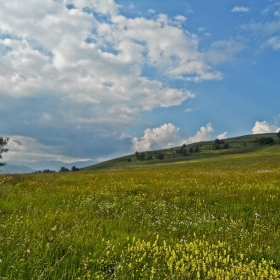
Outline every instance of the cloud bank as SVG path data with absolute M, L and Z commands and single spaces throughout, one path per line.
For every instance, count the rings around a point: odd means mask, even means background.
M 147 151 L 152 149 L 150 148 L 156 148 L 160 149 L 173 147 L 181 145 L 185 143 L 186 144 L 194 143 L 202 141 L 207 141 L 211 139 L 211 135 L 214 131 L 211 123 L 207 124 L 206 126 L 202 126 L 199 131 L 197 131 L 195 135 L 184 140 L 179 134 L 179 128 L 170 123 L 168 123 L 156 128 L 150 129 L 145 129 L 143 137 L 139 138 L 133 138 L 133 143 L 132 147 L 134 151 Z
M 252 129 L 253 134 L 271 133 L 272 133 L 280 131 L 280 127 L 278 127 L 275 125 L 271 124 L 266 121 L 261 121 L 263 122 L 257 121 L 256 120 L 254 127 Z
M 57 1 L 49 0 L 41 1 L 27 0 L 23 2 L 19 0 L 10 0 L 0 2 L 0 84 L 1 111 L 9 120 L 9 124 L 0 119 L 1 127 L 17 140 L 19 134 L 42 145 L 64 147 L 61 151 L 76 159 L 79 153 L 82 158 L 93 158 L 104 153 L 100 143 L 106 139 L 114 143 L 125 128 L 135 125 L 140 112 L 160 107 L 176 106 L 196 95 L 184 86 L 180 88 L 171 86 L 175 81 L 196 82 L 222 79 L 222 74 L 214 69 L 214 64 L 209 58 L 211 53 L 199 51 L 199 37 L 183 28 L 182 24 L 187 19 L 181 15 L 171 18 L 163 14 L 150 14 L 149 18 L 141 17 L 130 18 L 123 15 L 121 7 L 112 0 L 71 0 Z M 155 77 L 145 75 L 145 70 L 152 70 Z M 90 148 L 82 149 L 94 144 L 95 150 Z M 79 135 L 83 131 L 83 138 Z

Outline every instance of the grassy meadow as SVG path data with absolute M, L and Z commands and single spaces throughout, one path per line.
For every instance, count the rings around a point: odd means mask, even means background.
M 25 279 L 280 279 L 280 144 L 264 147 L 261 151 L 237 154 L 225 154 L 218 157 L 209 157 L 165 164 L 139 166 L 134 168 L 47 174 L 9 175 L 0 175 L 0 280 Z

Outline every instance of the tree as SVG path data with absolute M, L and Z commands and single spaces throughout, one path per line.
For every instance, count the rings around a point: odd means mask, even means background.
M 197 153 L 200 151 L 198 144 L 196 147 L 195 145 L 194 152 Z
M 60 172 L 68 172 L 70 170 L 68 168 L 62 167 L 61 168 L 59 171 Z
M 262 145 L 269 144 L 273 144 L 274 141 L 272 137 L 262 137 L 259 139 L 259 143 Z
M 143 152 L 141 153 L 140 154 L 139 159 L 142 161 L 146 160 L 145 159 L 145 153 Z
M 2 153 L 7 152 L 8 152 L 8 149 L 3 147 L 6 146 L 9 140 L 9 138 L 5 138 L 1 136 L 0 139 L 0 160 L 2 157 Z M 0 163 L 0 166 L 3 166 L 4 164 L 5 163 Z
M 224 144 L 224 140 L 221 140 L 217 138 L 216 140 L 215 138 L 215 144 Z
M 150 153 L 147 157 L 147 160 L 153 160 L 153 157 Z
M 156 158 L 161 160 L 164 159 L 164 154 L 165 153 L 159 152 L 156 157 Z
M 280 142 L 280 129 L 277 134 L 277 136 L 279 139 Z
M 81 169 L 75 167 L 74 165 L 71 169 L 73 172 L 78 171 Z
M 229 148 L 229 144 L 227 143 L 226 142 L 223 146 L 223 149 L 228 149 Z

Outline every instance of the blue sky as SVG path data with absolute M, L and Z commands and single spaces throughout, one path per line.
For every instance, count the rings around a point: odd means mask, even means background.
M 185 143 L 257 133 L 274 132 L 280 130 L 280 73 L 279 69 L 280 53 L 280 1 L 211 1 L 207 0 L 193 1 L 143 0 L 139 1 L 117 0 L 47 0 L 43 1 L 27 0 L 9 0 L 0 2 L 0 135 L 10 137 L 9 151 L 2 159 L 7 162 L 29 165 L 42 160 L 69 162 L 92 160 L 100 161 L 138 151 L 177 146 Z

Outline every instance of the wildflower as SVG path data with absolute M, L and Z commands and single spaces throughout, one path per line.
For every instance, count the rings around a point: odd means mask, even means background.
M 260 218 L 260 214 L 257 213 L 257 211 L 254 215 L 256 219 Z

